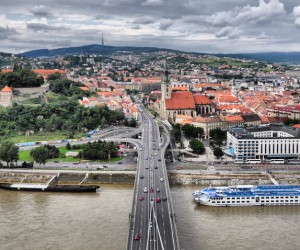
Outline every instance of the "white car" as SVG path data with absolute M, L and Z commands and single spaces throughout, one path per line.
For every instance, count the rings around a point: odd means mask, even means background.
M 147 187 L 144 188 L 144 193 L 147 193 L 148 191 Z
M 163 182 L 165 180 L 162 178 L 160 178 L 160 181 Z

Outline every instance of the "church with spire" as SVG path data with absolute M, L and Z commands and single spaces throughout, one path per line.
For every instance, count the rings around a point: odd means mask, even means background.
M 166 68 L 164 76 L 162 80 L 161 87 L 161 94 L 160 107 L 159 111 L 161 118 L 167 120 L 171 123 L 175 123 L 176 115 L 187 115 L 193 117 L 195 117 L 199 115 L 203 115 L 215 112 L 215 108 L 214 108 L 210 99 L 205 95 L 197 94 L 193 94 L 190 88 L 188 91 L 180 91 L 172 92 L 172 86 L 169 72 L 167 68 L 167 62 L 166 64 Z

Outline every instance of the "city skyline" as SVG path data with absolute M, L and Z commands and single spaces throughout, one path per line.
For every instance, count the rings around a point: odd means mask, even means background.
M 62 3 L 57 0 L 45 1 L 29 0 L 25 2 L 21 2 L 14 0 L 3 0 L 0 4 L 1 8 L 0 15 L 0 25 L 1 51 L 16 53 L 37 49 L 50 49 L 102 43 L 102 33 L 104 34 L 105 44 L 115 46 L 141 46 L 167 48 L 193 52 L 216 53 L 263 52 L 283 52 L 300 51 L 300 46 L 298 42 L 300 38 L 300 5 L 291 0 L 253 0 L 249 1 L 243 0 L 238 1 L 226 0 L 212 2 L 208 0 L 199 1 L 195 0 L 184 1 L 174 0 L 117 0 L 113 1 L 105 0 L 100 2 L 93 0 L 80 1 L 76 0 Z

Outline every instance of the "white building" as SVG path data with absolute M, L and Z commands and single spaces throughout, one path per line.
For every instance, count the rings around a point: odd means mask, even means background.
M 230 129 L 227 133 L 227 145 L 229 153 L 237 159 L 283 159 L 298 158 L 300 154 L 300 129 L 297 129 L 285 126 L 273 124 L 267 126 L 253 127 L 245 129 L 243 128 L 234 128 Z

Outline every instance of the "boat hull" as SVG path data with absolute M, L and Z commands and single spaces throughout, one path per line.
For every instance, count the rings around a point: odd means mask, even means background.
M 14 191 L 21 191 L 40 192 L 70 192 L 74 193 L 91 192 L 95 192 L 101 187 L 99 186 L 91 186 L 71 185 L 55 185 L 44 188 L 40 188 L 20 187 L 13 187 L 9 184 L 0 184 L 0 188 L 2 189 Z

